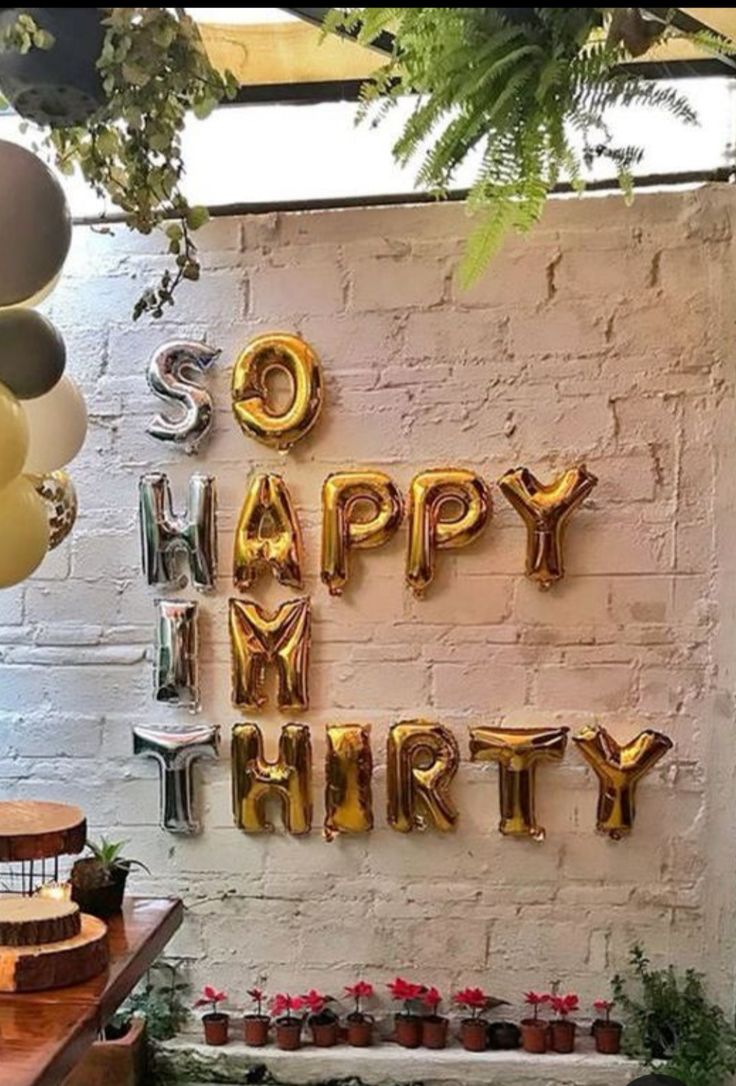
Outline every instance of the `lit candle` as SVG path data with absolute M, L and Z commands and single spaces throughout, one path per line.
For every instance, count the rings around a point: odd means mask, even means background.
M 44 898 L 63 901 L 71 899 L 71 882 L 60 883 L 56 882 L 50 882 L 40 886 L 37 891 L 38 896 Z

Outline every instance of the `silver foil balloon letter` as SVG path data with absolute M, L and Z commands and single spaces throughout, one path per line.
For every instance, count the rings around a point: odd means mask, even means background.
M 173 341 L 165 344 L 154 353 L 147 370 L 147 380 L 152 391 L 167 404 L 179 405 L 181 409 L 179 418 L 170 419 L 161 414 L 156 415 L 147 428 L 147 432 L 156 439 L 179 446 L 187 453 L 194 453 L 211 428 L 213 417 L 213 405 L 210 393 L 191 378 L 193 372 L 204 373 L 221 351 L 204 343 L 193 341 Z
M 195 474 L 190 477 L 187 512 L 182 515 L 174 515 L 168 476 L 163 473 L 150 473 L 141 477 L 139 485 L 139 513 L 142 563 L 143 571 L 149 585 L 181 588 L 187 584 L 187 576 L 178 569 L 178 557 L 183 551 L 188 558 L 192 583 L 200 592 L 214 589 L 217 570 L 216 495 L 215 479 L 211 476 Z
M 157 619 L 154 670 L 154 699 L 173 707 L 182 707 L 195 711 L 199 705 L 198 662 L 197 603 L 191 601 L 157 600 L 158 615 Z
M 153 727 L 137 726 L 133 728 L 134 754 L 154 758 L 159 766 L 160 788 L 160 826 L 171 833 L 192 834 L 199 832 L 200 826 L 194 814 L 194 800 L 193 763 L 200 758 L 217 758 L 219 748 L 219 727 L 210 725 L 193 726 L 162 725 Z

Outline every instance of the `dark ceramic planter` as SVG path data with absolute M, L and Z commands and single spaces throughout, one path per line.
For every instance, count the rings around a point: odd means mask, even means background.
M 395 1039 L 398 1044 L 406 1048 L 418 1048 L 422 1042 L 422 1019 L 418 1016 L 413 1015 L 397 1014 L 395 1017 Z
M 355 1047 L 370 1047 L 373 1042 L 373 1037 L 374 1023 L 372 1017 L 362 1015 L 350 1015 L 347 1019 L 347 1040 L 349 1045 Z
M 422 1021 L 422 1042 L 423 1046 L 429 1049 L 444 1049 L 447 1043 L 448 1027 L 448 1019 L 442 1016 L 434 1015 L 426 1016 Z
M 620 1022 L 610 1021 L 608 1022 L 601 1022 L 597 1024 L 594 1035 L 595 1041 L 596 1051 L 601 1054 L 615 1055 L 620 1053 L 621 1049 L 621 1041 L 623 1028 Z
M 264 1047 L 268 1042 L 270 1019 L 265 1015 L 247 1015 L 244 1019 L 244 1040 L 247 1045 L 254 1047 Z
M 221 1046 L 228 1043 L 229 1035 L 229 1016 L 223 1013 L 218 1013 L 205 1014 L 202 1019 L 206 1044 L 212 1046 Z
M 120 912 L 122 908 L 129 868 L 124 866 L 111 868 L 107 882 L 99 883 L 99 863 L 93 856 L 76 861 L 73 866 L 71 876 L 71 896 L 73 901 L 79 905 L 81 912 L 105 919 Z
M 485 1051 L 488 1043 L 488 1030 L 487 1021 L 477 1018 L 475 1019 L 465 1019 L 461 1021 L 459 1035 L 462 1046 L 466 1051 L 477 1052 Z
M 513 1050 L 519 1048 L 521 1041 L 521 1036 L 519 1027 L 513 1023 L 501 1021 L 490 1023 L 488 1027 L 488 1042 L 491 1050 Z
M 55 40 L 49 50 L 32 48 L 24 56 L 12 50 L 0 54 L 0 89 L 13 107 L 20 115 L 39 124 L 60 127 L 83 124 L 106 100 L 99 71 L 95 65 L 102 51 L 105 29 L 102 25 L 102 8 L 14 8 L 1 10 L 0 27 L 12 25 L 20 12 L 30 14 L 41 29 L 47 30 Z
M 275 1030 L 276 1044 L 279 1049 L 287 1051 L 293 1051 L 301 1048 L 301 1039 L 302 1023 L 301 1019 L 290 1018 L 292 1019 L 285 1019 L 277 1020 L 275 1024 Z

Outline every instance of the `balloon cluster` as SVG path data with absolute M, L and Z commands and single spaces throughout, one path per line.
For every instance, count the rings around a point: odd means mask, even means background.
M 57 547 L 71 531 L 77 512 L 75 488 L 63 468 L 79 451 L 86 435 L 87 419 L 85 403 L 76 385 L 65 373 L 66 353 L 63 339 L 52 323 L 33 308 L 55 287 L 71 241 L 71 220 L 62 188 L 41 160 L 23 147 L 0 140 L 0 232 L 4 240 L 0 255 L 0 589 L 22 582 L 39 566 L 49 549 Z

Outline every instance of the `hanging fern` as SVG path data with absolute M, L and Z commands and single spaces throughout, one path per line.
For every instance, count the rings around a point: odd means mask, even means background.
M 398 164 L 419 158 L 417 184 L 441 196 L 449 191 L 458 171 L 472 153 L 479 153 L 480 163 L 467 203 L 478 219 L 459 272 L 465 285 L 477 278 L 510 230 L 526 232 L 540 219 L 548 194 L 564 177 L 577 189 L 584 187 L 583 171 L 603 156 L 614 165 L 624 194 L 630 196 L 633 186 L 632 171 L 643 155 L 639 146 L 614 146 L 606 121 L 607 112 L 614 106 L 644 106 L 662 110 L 691 125 L 697 118 L 687 100 L 677 92 L 626 72 L 621 64 L 647 48 L 654 39 L 678 35 L 666 17 L 653 26 L 634 9 L 600 9 L 367 8 L 331 10 L 326 22 L 326 30 L 354 35 L 361 44 L 369 45 L 387 30 L 395 41 L 390 59 L 362 89 L 358 118 L 378 123 L 403 95 L 416 95 L 416 103 L 393 150 Z M 611 21 L 606 13 L 621 12 Z

